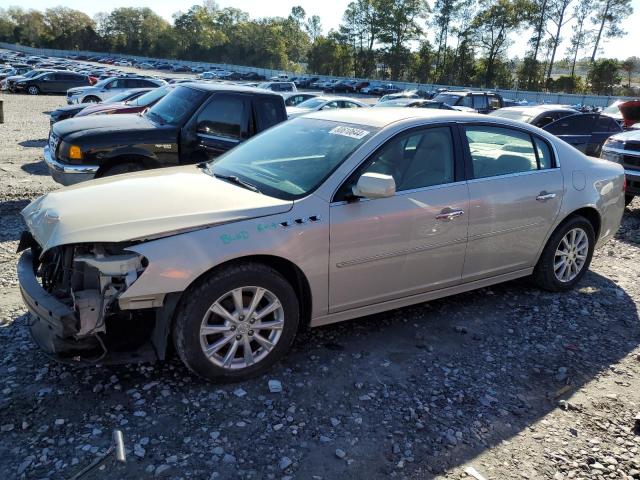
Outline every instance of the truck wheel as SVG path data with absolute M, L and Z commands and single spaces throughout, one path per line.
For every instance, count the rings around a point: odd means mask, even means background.
M 625 195 L 625 206 L 627 206 L 631 204 L 634 198 L 634 195 L 630 195 L 629 194 Z
M 99 101 L 101 100 L 97 97 L 93 96 L 86 96 L 82 101 L 82 103 L 88 103 L 93 104 L 101 102 Z
M 577 215 L 572 217 L 558 228 L 549 239 L 534 270 L 532 278 L 536 285 L 546 290 L 557 292 L 570 290 L 578 283 L 588 270 L 592 257 L 595 244 L 595 234 L 592 224 L 584 217 Z
M 260 375 L 285 355 L 294 340 L 299 321 L 299 304 L 295 293 L 288 281 L 272 268 L 259 263 L 242 263 L 217 270 L 204 278 L 193 288 L 189 289 L 177 311 L 173 331 L 173 338 L 177 353 L 184 363 L 192 372 L 209 381 L 240 381 Z
M 40 92 L 39 88 L 37 86 L 33 86 L 33 85 L 28 87 L 27 92 L 31 95 L 38 95 Z
M 129 173 L 141 171 L 145 168 L 140 163 L 130 162 L 127 162 L 114 165 L 105 170 L 99 177 L 104 177 Z

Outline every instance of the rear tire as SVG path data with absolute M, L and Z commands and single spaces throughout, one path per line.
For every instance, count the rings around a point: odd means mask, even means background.
M 129 173 L 136 172 L 144 170 L 143 165 L 133 162 L 124 162 L 126 163 L 117 164 L 110 167 L 103 172 L 99 177 L 105 177 Z
M 584 217 L 575 215 L 559 226 L 549 239 L 534 270 L 532 277 L 534 284 L 543 289 L 555 292 L 567 291 L 575 287 L 588 270 L 592 257 L 595 244 L 595 233 L 592 224 Z
M 28 87 L 27 92 L 31 95 L 38 95 L 40 92 L 39 88 L 37 86 L 33 86 L 33 85 Z
M 177 311 L 173 329 L 173 337 L 176 351 L 187 368 L 200 377 L 213 382 L 226 381 L 242 381 L 262 374 L 286 354 L 294 340 L 299 324 L 299 303 L 294 290 L 287 280 L 274 269 L 260 263 L 239 263 L 212 272 L 187 291 Z M 252 308 L 255 298 L 260 298 L 256 306 Z M 270 313 L 265 313 L 271 308 L 275 309 Z
M 629 194 L 625 195 L 625 206 L 629 206 L 632 202 L 634 198 L 634 195 L 630 195 Z

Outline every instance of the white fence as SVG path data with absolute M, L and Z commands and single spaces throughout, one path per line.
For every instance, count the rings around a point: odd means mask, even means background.
M 134 55 L 86 51 L 48 49 L 36 48 L 0 42 L 0 48 L 22 52 L 33 55 L 63 57 L 71 55 L 96 56 L 108 56 L 114 58 L 134 59 L 139 62 L 152 61 L 163 61 L 192 67 L 201 66 L 208 69 L 214 67 L 241 73 L 254 72 L 268 78 L 282 74 L 286 74 L 290 76 L 300 76 L 299 73 L 229 64 L 223 64 L 208 62 L 198 62 L 135 56 Z M 525 100 L 529 102 L 576 105 L 580 104 L 601 107 L 605 107 L 617 100 L 630 100 L 634 97 L 588 95 L 538 92 L 531 91 L 496 89 L 483 89 L 497 92 L 507 99 L 518 101 Z M 465 87 L 446 85 L 426 84 L 403 82 L 384 81 L 390 83 L 402 89 L 409 90 L 420 89 L 430 91 L 437 88 L 460 89 Z M 338 77 L 322 75 L 312 75 L 324 79 L 344 79 L 344 77 Z

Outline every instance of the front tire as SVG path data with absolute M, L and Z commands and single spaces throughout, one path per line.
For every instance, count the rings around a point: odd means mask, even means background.
M 104 177 L 123 174 L 136 172 L 141 171 L 144 169 L 143 165 L 133 162 L 127 162 L 125 163 L 117 164 L 110 167 L 105 170 L 99 177 Z
M 592 257 L 595 244 L 595 233 L 592 224 L 584 217 L 575 215 L 559 226 L 549 239 L 534 270 L 532 278 L 534 283 L 539 287 L 546 290 L 557 292 L 570 290 L 581 280 L 588 270 Z
M 100 102 L 100 100 L 98 97 L 92 96 L 86 96 L 82 101 L 83 104 L 96 104 Z
M 38 95 L 40 92 L 39 88 L 37 86 L 33 86 L 33 85 L 28 87 L 27 92 L 31 95 Z
M 177 353 L 186 366 L 195 374 L 209 381 L 242 381 L 262 374 L 285 355 L 294 340 L 299 324 L 299 303 L 294 290 L 287 280 L 275 270 L 265 265 L 256 263 L 240 263 L 212 272 L 187 291 L 178 309 L 173 329 L 173 338 Z

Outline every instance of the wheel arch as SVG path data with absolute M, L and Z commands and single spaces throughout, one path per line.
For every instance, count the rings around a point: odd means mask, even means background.
M 563 220 L 559 223 L 554 232 L 559 228 L 571 218 L 577 216 L 581 216 L 587 219 L 591 224 L 594 230 L 596 244 L 599 238 L 602 222 L 601 216 L 597 209 L 591 206 L 587 206 L 575 210 L 567 214 Z
M 97 178 L 103 177 L 105 172 L 115 165 L 125 163 L 139 163 L 143 165 L 145 169 L 156 168 L 160 166 L 158 162 L 151 158 L 140 154 L 122 153 L 108 159 L 100 166 L 95 176 Z
M 259 263 L 273 268 L 289 282 L 296 293 L 300 306 L 300 318 L 299 329 L 303 330 L 309 327 L 311 319 L 312 305 L 312 296 L 309 282 L 303 271 L 292 261 L 279 256 L 259 254 L 234 258 L 218 264 L 204 272 L 192 281 L 184 291 L 168 294 L 165 298 L 165 304 L 156 311 L 156 324 L 151 338 L 160 359 L 164 359 L 169 341 L 169 336 L 176 318 L 176 313 L 186 294 L 192 289 L 205 277 L 215 271 L 238 263 Z

